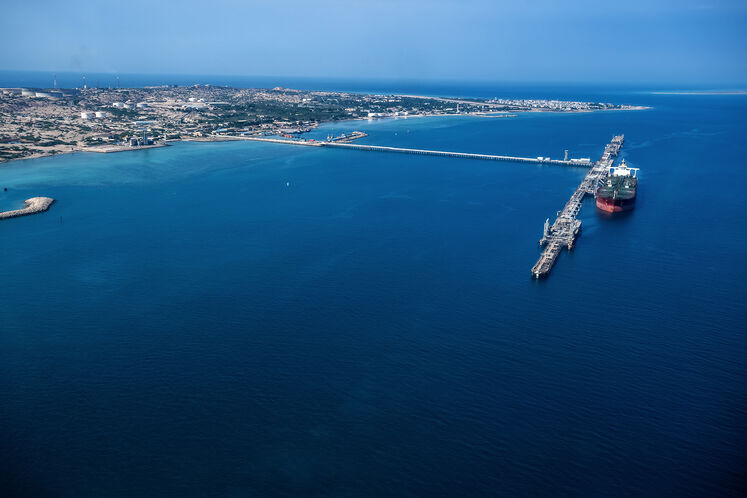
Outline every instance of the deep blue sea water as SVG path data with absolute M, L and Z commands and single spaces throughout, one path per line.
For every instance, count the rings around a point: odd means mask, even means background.
M 106 155 L 76 154 L 0 165 L 0 210 L 16 208 L 26 198 L 43 194 L 59 200 L 48 213 L 0 222 L 0 483 L 6 496 L 116 497 L 135 496 L 729 496 L 745 490 L 747 387 L 745 170 L 747 97 L 650 95 L 594 92 L 595 100 L 651 105 L 653 110 L 564 115 L 523 114 L 516 118 L 445 117 L 336 123 L 312 132 L 318 136 L 357 129 L 368 132 L 367 143 L 514 155 L 597 158 L 614 133 L 626 133 L 623 157 L 642 172 L 636 211 L 612 218 L 598 214 L 588 199 L 582 212 L 583 232 L 573 253 L 563 253 L 548 280 L 530 279 L 544 220 L 561 208 L 585 173 L 580 169 L 248 143 L 182 143 L 166 148 Z M 491 97 L 498 89 L 474 87 L 463 94 Z M 559 89 L 556 97 L 567 98 L 592 91 Z M 459 94 L 439 87 L 421 93 Z

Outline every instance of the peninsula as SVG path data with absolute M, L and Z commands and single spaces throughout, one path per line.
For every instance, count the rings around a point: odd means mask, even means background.
M 511 117 L 519 112 L 585 112 L 603 110 L 633 110 L 641 107 L 604 103 L 562 101 L 556 100 L 448 98 L 408 95 L 381 95 L 340 92 L 294 90 L 285 88 L 255 89 L 195 85 L 113 89 L 94 88 L 56 89 L 0 88 L 0 162 L 16 159 L 39 157 L 75 151 L 112 152 L 165 145 L 169 140 L 226 140 L 227 136 L 257 136 L 278 135 L 288 137 L 309 131 L 324 122 L 357 119 L 443 115 L 486 115 Z

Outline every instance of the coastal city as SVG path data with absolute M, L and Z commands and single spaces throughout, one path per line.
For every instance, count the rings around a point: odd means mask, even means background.
M 75 89 L 0 88 L 0 162 L 16 159 L 40 157 L 75 151 L 113 152 L 145 147 L 158 147 L 175 140 L 213 141 L 232 136 L 281 136 L 290 138 L 311 130 L 323 122 L 360 119 L 400 118 L 447 115 L 476 115 L 511 117 L 520 112 L 580 112 L 640 109 L 635 106 L 600 103 L 553 100 L 501 99 L 465 99 L 400 95 L 378 95 L 322 91 L 304 91 L 278 87 L 271 89 L 246 89 L 204 85 L 133 88 L 88 88 L 84 85 Z

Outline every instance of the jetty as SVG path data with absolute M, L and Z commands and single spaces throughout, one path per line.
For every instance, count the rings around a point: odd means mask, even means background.
M 35 214 L 47 211 L 51 205 L 55 202 L 55 199 L 47 197 L 35 197 L 26 200 L 24 203 L 26 207 L 20 209 L 2 212 L 0 212 L 0 220 Z
M 158 143 L 138 146 L 124 145 L 113 145 L 115 144 L 106 145 L 90 146 L 78 149 L 84 152 L 107 153 L 130 151 L 164 147 L 169 146 L 165 141 Z
M 558 215 L 554 223 L 550 225 L 549 218 L 545 221 L 544 232 L 539 244 L 546 247 L 538 260 L 531 270 L 533 277 L 539 279 L 548 275 L 563 248 L 572 249 L 581 228 L 581 221 L 577 219 L 585 197 L 589 195 L 594 196 L 600 181 L 604 179 L 623 145 L 624 135 L 616 135 L 605 148 L 604 153 L 589 171 Z
M 250 136 L 230 136 L 230 138 L 294 145 L 408 154 L 458 158 L 568 166 L 589 168 L 588 172 L 551 225 L 549 217 L 545 222 L 543 235 L 539 242 L 544 249 L 540 257 L 531 270 L 532 277 L 539 279 L 548 275 L 563 248 L 572 249 L 580 232 L 582 222 L 577 219 L 585 197 L 595 195 L 599 182 L 606 177 L 624 142 L 624 135 L 615 135 L 605 149 L 599 160 L 592 162 L 590 158 L 570 159 L 566 156 L 563 160 L 540 156 L 535 158 L 513 156 L 417 149 L 348 143 L 353 139 L 366 136 L 358 131 L 349 136 L 329 137 L 327 141 Z M 229 138 L 227 134 L 218 136 Z

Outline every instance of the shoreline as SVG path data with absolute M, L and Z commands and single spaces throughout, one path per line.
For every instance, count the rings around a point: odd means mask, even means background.
M 66 150 L 60 150 L 45 152 L 35 152 L 27 156 L 9 159 L 0 161 L 0 168 L 5 165 L 10 164 L 16 161 L 21 161 L 60 156 L 68 154 L 72 154 L 80 152 L 102 154 L 133 151 L 157 148 L 167 147 L 171 144 L 167 143 L 162 143 L 145 146 L 136 147 L 111 145 L 112 149 L 110 150 L 95 150 L 88 148 L 73 148 Z M 180 141 L 185 141 L 183 140 L 173 140 L 173 142 Z
M 9 159 L 0 161 L 0 167 L 13 162 L 72 154 L 77 152 L 98 153 L 109 153 L 134 151 L 168 147 L 173 143 L 184 142 L 216 142 L 241 141 L 245 136 L 220 136 L 188 137 L 164 141 L 156 144 L 134 147 L 129 146 L 105 145 L 81 148 L 76 146 L 69 149 L 52 149 L 48 151 L 38 151 L 28 156 Z M 648 110 L 653 108 L 646 106 L 632 106 L 622 109 L 599 109 L 564 111 L 558 111 L 542 109 L 534 109 L 522 111 L 482 111 L 457 113 L 426 113 L 413 115 L 399 116 L 361 117 L 336 121 L 325 121 L 319 123 L 312 129 L 316 129 L 323 125 L 338 124 L 347 122 L 383 120 L 390 119 L 406 119 L 436 117 L 455 117 L 510 118 L 517 117 L 521 113 L 581 114 L 599 112 Z M 407 95 L 406 97 L 426 99 L 430 97 Z
M 641 110 L 652 108 L 645 106 L 627 106 L 620 108 L 589 109 L 587 110 L 557 110 L 541 108 L 525 110 L 505 111 L 491 111 L 494 112 L 509 112 L 513 113 L 528 112 L 570 113 L 596 112 L 603 111 Z M 416 95 L 397 95 L 397 97 L 401 97 L 428 100 L 434 100 L 451 103 L 461 104 L 489 106 L 496 106 L 503 105 L 484 101 L 476 100 L 468 98 L 460 98 L 440 97 Z

